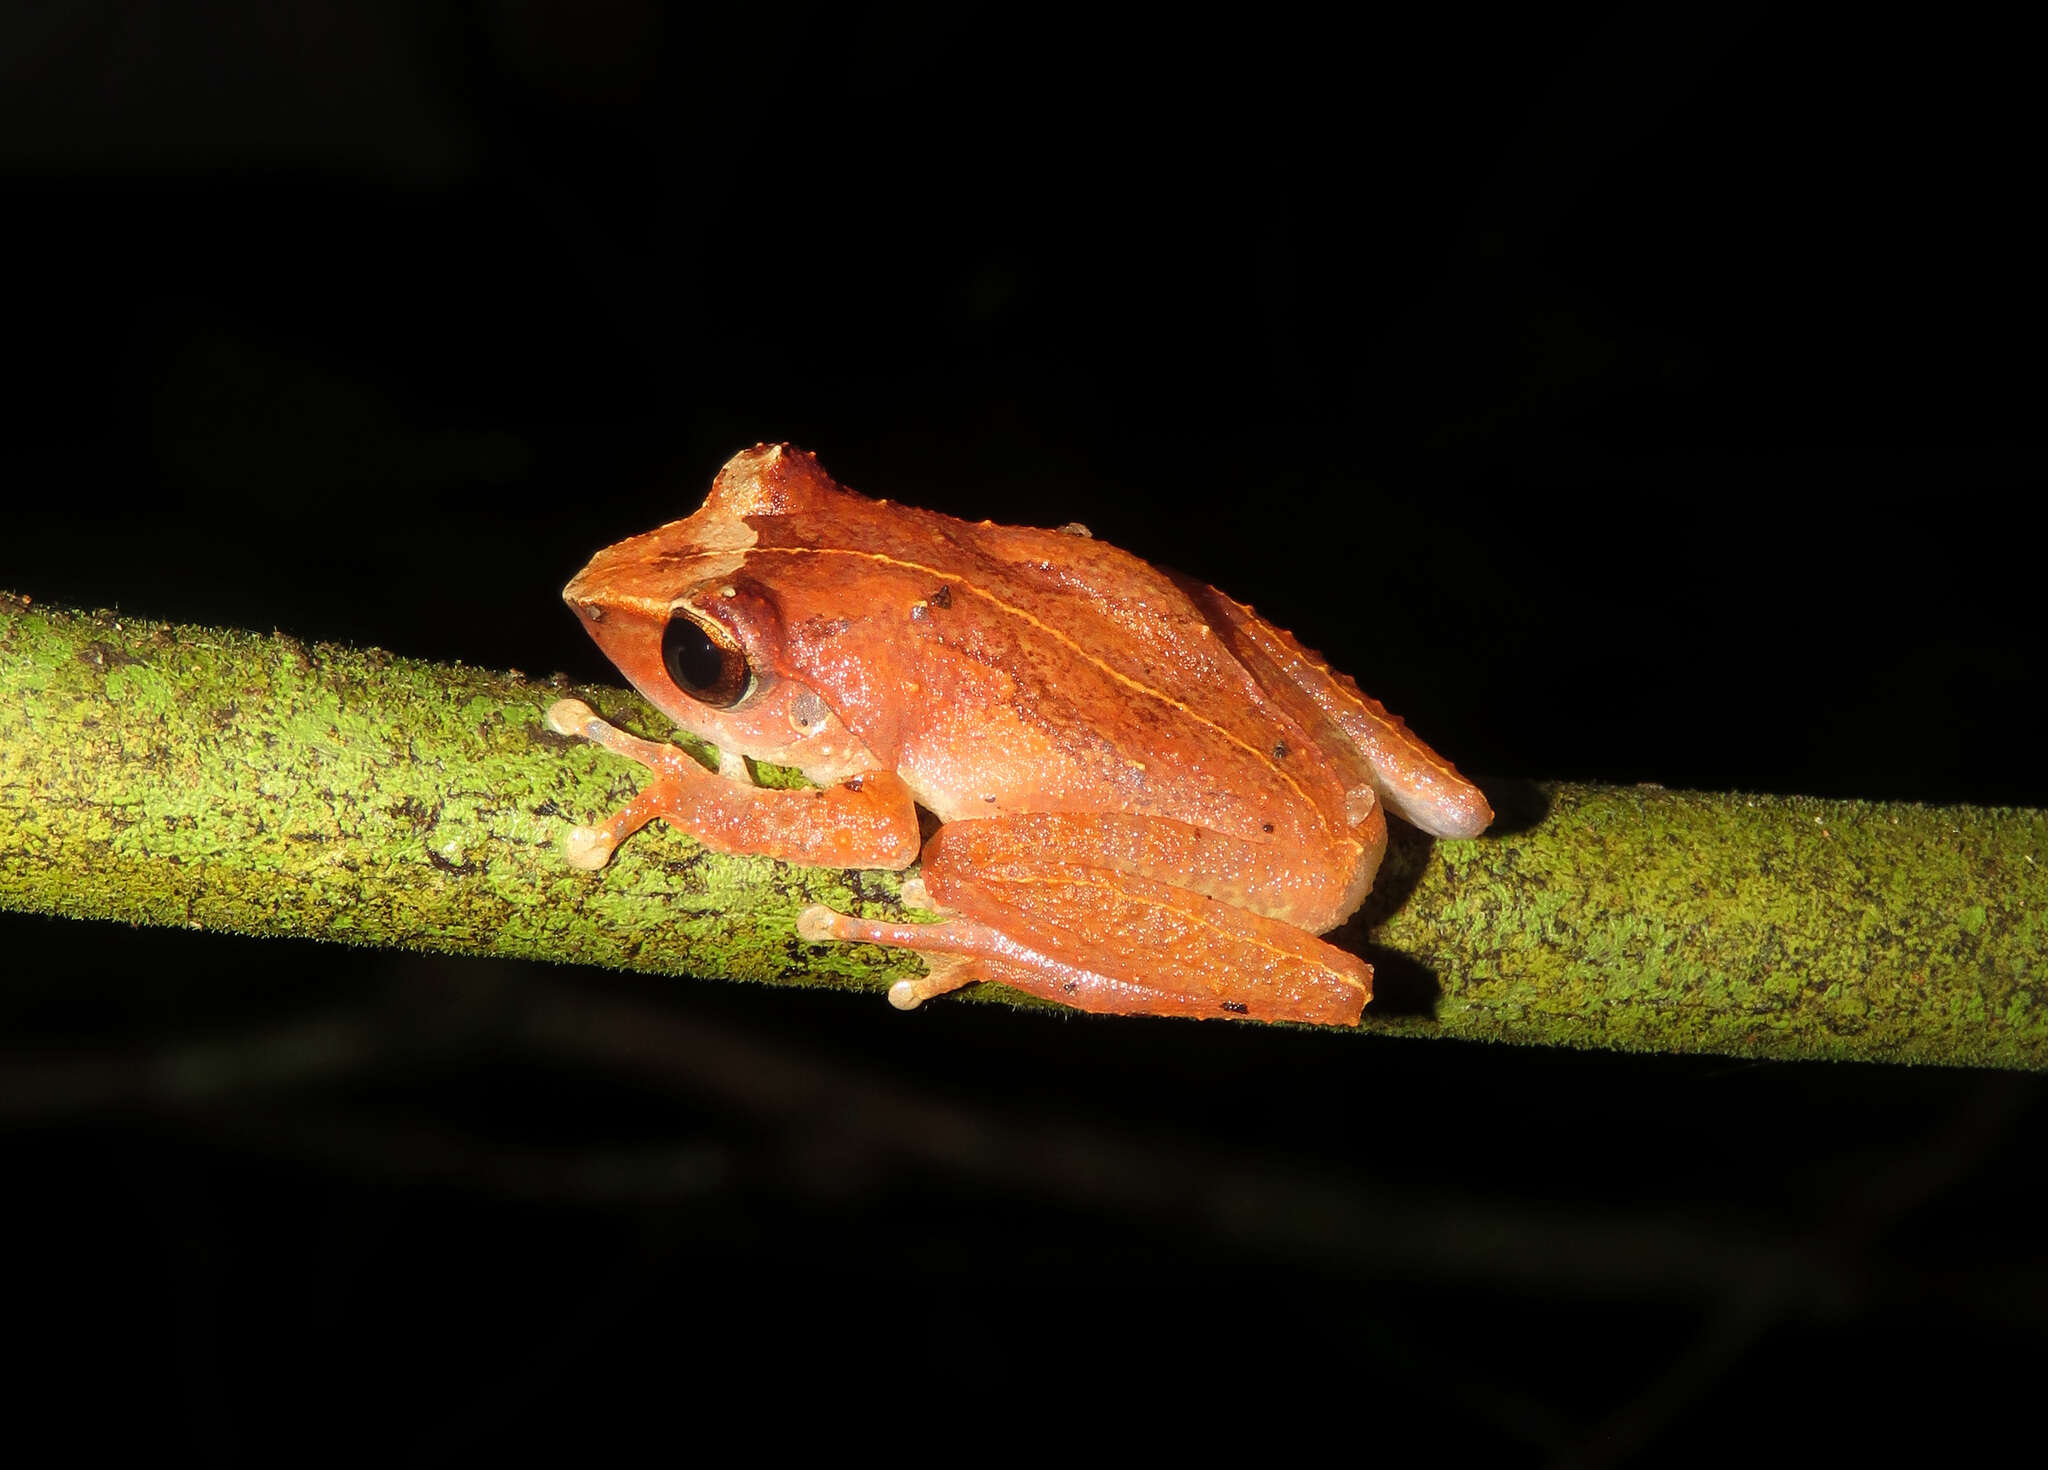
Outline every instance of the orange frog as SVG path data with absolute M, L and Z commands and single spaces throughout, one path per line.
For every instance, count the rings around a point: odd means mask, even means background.
M 563 592 L 603 651 L 656 707 L 723 753 L 714 774 L 676 747 L 633 738 L 569 699 L 550 708 L 549 725 L 645 764 L 656 778 L 604 826 L 571 831 L 567 860 L 594 870 L 637 828 L 663 817 L 710 848 L 823 866 L 904 869 L 920 859 L 919 805 L 938 820 L 904 898 L 943 917 L 936 923 L 879 922 L 811 906 L 797 920 L 807 941 L 863 941 L 924 952 L 929 973 L 894 984 L 889 999 L 901 1009 L 975 981 L 994 981 L 1088 1011 L 1356 1024 L 1372 990 L 1369 964 L 1314 937 L 1351 916 L 1369 890 L 1386 844 L 1385 809 L 1445 838 L 1478 835 L 1493 816 L 1482 794 L 1350 680 L 1239 602 L 1066 527 L 1056 531 L 977 524 L 860 495 L 837 485 L 808 452 L 773 444 L 733 457 L 697 513 L 602 550 Z M 742 756 L 798 768 L 815 786 L 785 791 L 752 785 Z

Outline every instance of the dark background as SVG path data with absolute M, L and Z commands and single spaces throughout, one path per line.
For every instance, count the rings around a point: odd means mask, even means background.
M 1936 801 L 2040 804 L 2037 496 L 2043 480 L 2038 75 L 2020 36 L 1977 20 L 1741 7 L 1437 9 L 1330 24 L 1269 7 L 1141 25 L 1040 8 L 732 7 L 712 19 L 641 3 L 214 3 L 11 7 L 0 20 L 0 146 L 10 247 L 0 586 L 44 599 L 595 679 L 608 673 L 555 594 L 595 547 L 690 510 L 727 454 L 760 439 L 794 439 L 854 487 L 980 519 L 1066 523 L 1218 583 L 1321 647 L 1470 772 Z M 891 1453 L 926 1436 L 964 1456 L 1038 1432 L 1075 1455 L 1109 1449 L 1097 1412 L 1136 1409 L 1117 1446 L 1243 1428 L 1269 1453 L 1306 1422 L 1367 1453 L 1599 1464 L 1976 1436 L 2025 1405 L 2048 1326 L 2039 1172 L 2048 1111 L 2033 1081 L 1974 1073 L 1569 1054 L 1043 1015 L 626 977 L 3 918 L 1 1107 L 21 1298 L 8 1316 L 50 1374 L 100 1406 L 65 1427 L 230 1461 L 317 1449 L 437 1460 L 652 1427 L 680 1454 L 737 1431 L 765 1454 L 819 1428 L 846 1454 Z

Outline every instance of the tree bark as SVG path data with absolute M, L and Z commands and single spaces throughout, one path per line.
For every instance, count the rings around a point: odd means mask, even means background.
M 810 869 L 708 852 L 666 826 L 634 836 L 604 872 L 576 873 L 561 861 L 562 834 L 622 806 L 645 777 L 638 767 L 545 729 L 544 708 L 573 693 L 618 725 L 657 740 L 674 734 L 636 695 L 267 636 L 44 608 L 0 593 L 0 906 L 72 917 L 594 964 L 669 974 L 875 989 L 922 968 L 914 958 L 865 946 L 806 944 L 793 921 L 807 902 L 874 916 L 901 916 L 900 874 Z M 1567 1046 L 2039 1069 L 2048 1063 L 2048 812 L 1568 785 L 1486 783 L 1502 819 L 1478 841 L 1433 843 L 1400 826 L 1367 910 L 1336 942 L 1361 948 L 1379 972 L 1364 1031 Z M 991 986 L 961 996 L 1042 1005 Z M 769 784 L 796 784 L 793 773 L 762 770 Z

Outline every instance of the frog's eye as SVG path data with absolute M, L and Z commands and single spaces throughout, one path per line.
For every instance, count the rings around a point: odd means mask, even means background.
M 726 709 L 738 703 L 747 693 L 751 683 L 749 667 L 744 653 L 723 627 L 696 619 L 680 609 L 672 614 L 662 640 L 663 667 L 679 689 L 693 699 L 712 708 Z

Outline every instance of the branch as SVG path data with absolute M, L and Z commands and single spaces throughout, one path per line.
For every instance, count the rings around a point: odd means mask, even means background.
M 794 917 L 809 902 L 876 916 L 901 916 L 900 874 L 805 869 L 707 852 L 667 827 L 636 836 L 601 874 L 573 872 L 560 859 L 562 834 L 625 803 L 643 777 L 638 767 L 545 730 L 543 708 L 567 692 L 651 739 L 674 733 L 636 695 L 257 635 L 54 610 L 0 593 L 0 907 L 77 917 L 793 984 L 882 989 L 920 962 L 872 947 L 803 944 Z M 1489 788 L 1503 819 L 1485 839 L 1432 844 L 1401 827 L 1355 933 L 1379 972 L 1365 1031 L 1667 1052 L 2048 1068 L 2048 813 L 1554 784 Z M 961 994 L 1040 1006 L 992 986 Z

